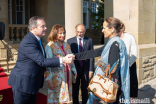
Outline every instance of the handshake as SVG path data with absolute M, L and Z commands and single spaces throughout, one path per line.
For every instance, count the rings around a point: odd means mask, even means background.
M 63 63 L 72 64 L 73 63 L 75 59 L 75 55 L 71 54 L 70 54 L 66 55 L 66 56 L 62 58 L 63 62 Z

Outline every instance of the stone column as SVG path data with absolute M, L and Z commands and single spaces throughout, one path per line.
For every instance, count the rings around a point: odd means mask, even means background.
M 65 21 L 66 35 L 66 40 L 70 38 L 75 36 L 76 34 L 75 26 L 80 23 L 83 23 L 83 0 L 65 0 Z
M 137 64 L 137 72 L 139 84 L 144 83 L 156 77 L 156 46 L 155 42 L 156 36 L 155 38 L 156 17 L 155 12 L 156 14 L 156 8 L 155 6 L 156 0 L 105 0 L 105 18 L 112 16 L 117 18 L 123 21 L 125 25 L 126 29 L 125 31 L 133 35 L 134 35 L 135 38 L 138 46 L 138 59 L 136 60 Z
M 0 22 L 4 22 L 5 24 L 5 38 L 3 39 L 8 40 L 9 38 L 9 24 L 8 11 L 8 0 L 0 0 Z

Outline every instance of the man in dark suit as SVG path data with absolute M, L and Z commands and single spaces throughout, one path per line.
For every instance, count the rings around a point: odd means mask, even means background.
M 82 100 L 82 104 L 86 104 L 88 97 L 88 92 L 87 88 L 89 83 L 89 80 L 92 76 L 94 68 L 94 60 L 92 57 L 91 59 L 81 60 L 76 60 L 74 61 L 77 71 L 77 76 L 76 83 L 73 83 L 73 104 L 79 104 L 79 100 L 78 95 L 79 97 L 79 92 L 80 78 L 81 80 L 81 84 Z M 89 50 L 93 50 L 93 46 L 92 39 L 89 38 L 84 36 L 86 30 L 84 25 L 82 24 L 78 24 L 76 27 L 76 36 L 67 40 L 67 43 L 70 45 L 72 53 L 77 53 Z
M 47 30 L 45 22 L 43 18 L 42 17 L 34 16 L 36 17 L 32 17 L 29 21 L 29 25 L 28 27 L 30 32 L 25 36 L 21 42 L 21 43 L 18 50 L 18 58 L 16 64 L 16 65 L 13 69 L 10 75 L 8 82 L 9 85 L 12 86 L 14 100 L 14 104 L 36 104 L 37 94 L 39 90 L 39 88 L 42 88 L 44 80 L 44 71 L 45 67 L 61 67 L 63 63 L 72 63 L 74 57 L 71 56 L 73 55 L 69 55 L 65 57 L 61 58 L 45 58 L 45 52 L 42 44 L 40 38 L 46 35 L 46 30 Z

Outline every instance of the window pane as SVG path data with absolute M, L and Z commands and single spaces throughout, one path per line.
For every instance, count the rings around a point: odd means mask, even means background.
M 17 8 L 17 11 L 19 11 L 19 6 L 15 7 Z
M 87 18 L 87 13 L 83 13 L 83 23 L 86 27 L 86 20 L 87 22 L 86 18 L 87 20 L 86 16 Z
M 16 5 L 19 5 L 19 0 L 16 0 Z
M 23 7 L 21 5 L 20 7 L 20 11 L 23 11 Z
M 8 11 L 9 21 L 9 25 L 10 23 L 10 11 Z
M 8 5 L 8 10 L 10 10 L 10 5 Z
M 17 12 L 17 24 L 22 24 L 22 20 L 23 16 L 22 18 L 22 12 Z
M 20 0 L 20 5 L 23 5 L 23 0 Z

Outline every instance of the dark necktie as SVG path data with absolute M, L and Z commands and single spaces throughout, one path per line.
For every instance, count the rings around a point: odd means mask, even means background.
M 81 38 L 79 40 L 79 52 L 82 52 L 82 49 Z M 83 61 L 82 60 L 79 61 L 80 63 L 81 68 L 83 65 Z
M 42 52 L 44 56 L 44 48 L 43 50 L 41 39 L 39 41 L 42 51 Z

